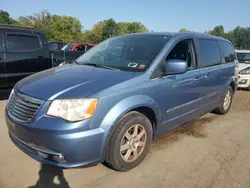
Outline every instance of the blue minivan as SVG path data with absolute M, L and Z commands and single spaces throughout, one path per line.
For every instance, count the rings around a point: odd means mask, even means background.
M 145 33 L 124 35 L 111 38 L 101 43 L 81 56 L 72 64 L 58 67 L 43 71 L 23 79 L 16 84 L 10 96 L 6 109 L 6 120 L 10 137 L 16 146 L 31 157 L 43 163 L 65 168 L 94 165 L 101 162 L 118 171 L 127 171 L 139 165 L 145 157 L 153 140 L 186 122 L 210 112 L 225 114 L 229 111 L 237 85 L 235 81 L 235 68 L 237 60 L 234 48 L 230 42 L 224 39 L 204 34 L 189 32 L 185 33 Z

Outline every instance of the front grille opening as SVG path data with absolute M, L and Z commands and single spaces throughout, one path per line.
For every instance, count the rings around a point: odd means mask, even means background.
M 8 102 L 8 106 L 7 106 L 9 114 L 10 114 L 16 119 L 19 121 L 30 121 L 34 116 L 37 111 L 41 105 L 42 103 L 42 101 L 30 97 L 19 93 L 14 92 L 11 95 Z

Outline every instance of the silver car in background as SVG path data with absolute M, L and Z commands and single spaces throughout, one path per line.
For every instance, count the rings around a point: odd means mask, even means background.
M 238 59 L 239 62 L 238 67 L 238 88 L 241 88 L 250 90 L 250 50 L 236 50 L 236 52 Z

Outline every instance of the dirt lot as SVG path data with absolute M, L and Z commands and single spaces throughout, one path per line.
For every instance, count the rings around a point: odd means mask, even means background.
M 180 128 L 173 133 L 165 136 L 154 142 L 146 159 L 140 166 L 131 171 L 123 173 L 116 172 L 107 168 L 101 164 L 95 167 L 78 169 L 64 170 L 49 166 L 41 165 L 18 150 L 11 142 L 8 136 L 7 129 L 4 120 L 4 108 L 6 101 L 0 101 L 0 149 L 0 188 L 14 188 L 43 187 L 47 188 L 54 187 L 70 187 L 74 188 L 93 187 L 103 188 L 120 187 L 174 187 L 178 188 L 185 187 L 210 187 L 250 187 L 250 101 L 250 92 L 244 91 L 238 91 L 235 97 L 233 106 L 231 112 L 225 116 L 221 116 L 210 114 L 195 121 L 190 123 L 184 127 Z

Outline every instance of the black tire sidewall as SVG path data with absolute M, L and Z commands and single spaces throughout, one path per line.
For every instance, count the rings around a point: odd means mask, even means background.
M 114 129 L 113 133 L 110 138 L 110 144 L 106 147 L 112 146 L 112 148 L 107 148 L 108 155 L 109 157 L 109 161 L 107 161 L 111 166 L 113 168 L 116 170 L 121 171 L 126 171 L 131 169 L 137 166 L 143 161 L 147 154 L 151 144 L 152 140 L 152 125 L 148 118 L 144 115 L 138 112 L 131 112 L 127 114 L 126 114 L 119 122 Z M 143 126 L 145 129 L 147 136 L 146 146 L 145 147 L 143 152 L 139 157 L 138 159 L 132 162 L 128 163 L 124 161 L 120 155 L 120 144 L 123 137 L 127 130 L 135 124 L 139 124 Z

